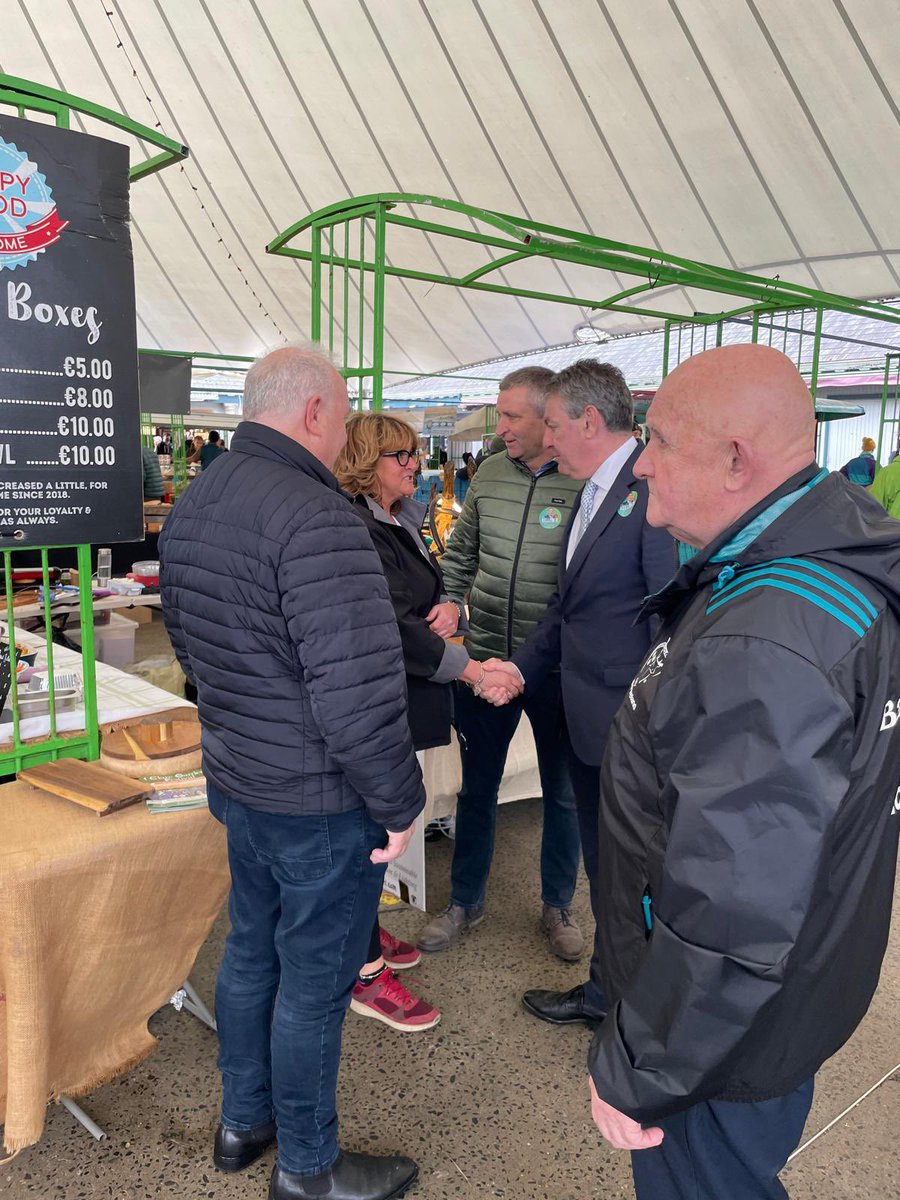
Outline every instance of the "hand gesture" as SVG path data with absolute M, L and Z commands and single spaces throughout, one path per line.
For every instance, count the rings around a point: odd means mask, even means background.
M 459 624 L 460 614 L 458 606 L 449 600 L 435 605 L 425 617 L 433 632 L 446 639 L 455 635 Z
M 657 1146 L 663 1141 L 664 1135 L 663 1130 L 657 1127 L 644 1128 L 638 1123 L 612 1107 L 600 1098 L 596 1090 L 593 1079 L 589 1077 L 591 1098 L 591 1112 L 594 1122 L 604 1138 L 615 1148 L 630 1151 L 646 1149 Z
M 400 832 L 394 832 L 388 831 L 388 843 L 383 849 L 375 848 L 370 854 L 370 861 L 375 864 L 388 863 L 401 856 L 408 848 L 415 826 L 415 821 L 407 829 Z
M 479 693 L 483 699 L 497 706 L 503 705 L 516 698 L 524 689 L 524 682 L 518 669 L 514 664 L 494 658 L 484 662 L 485 678 L 481 685 Z

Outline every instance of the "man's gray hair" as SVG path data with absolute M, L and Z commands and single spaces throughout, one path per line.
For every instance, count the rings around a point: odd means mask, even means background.
M 582 416 L 587 406 L 592 406 L 598 410 L 610 432 L 631 432 L 634 421 L 634 410 L 633 399 L 622 372 L 614 365 L 591 359 L 584 359 L 573 364 L 556 374 L 549 388 L 550 393 L 559 395 L 568 416 L 572 419 Z
M 551 385 L 555 378 L 554 372 L 548 368 L 537 366 L 518 368 L 500 379 L 498 391 L 502 392 L 515 387 L 523 387 L 528 389 L 530 401 L 537 415 L 543 417 L 547 398 Z
M 268 353 L 253 364 L 244 379 L 243 416 L 249 420 L 256 420 L 266 414 L 289 414 L 298 410 L 315 394 L 330 398 L 333 392 L 335 367 L 328 355 L 316 345 L 283 347 Z

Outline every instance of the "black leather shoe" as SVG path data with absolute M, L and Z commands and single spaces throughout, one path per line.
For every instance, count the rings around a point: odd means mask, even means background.
M 411 1159 L 401 1156 L 377 1156 L 361 1153 L 341 1152 L 330 1168 L 316 1175 L 304 1175 L 287 1172 L 276 1166 L 271 1179 L 268 1200 L 396 1200 L 402 1197 L 418 1175 L 418 1166 Z
M 523 995 L 523 1005 L 527 1011 L 541 1020 L 558 1025 L 579 1023 L 594 1027 L 599 1026 L 607 1014 L 605 1010 L 596 1009 L 585 1002 L 584 985 L 578 985 L 568 991 L 530 990 Z
M 273 1121 L 246 1131 L 231 1129 L 220 1123 L 215 1136 L 213 1156 L 214 1165 L 218 1170 L 226 1172 L 235 1172 L 243 1170 L 259 1158 L 276 1140 L 276 1125 Z

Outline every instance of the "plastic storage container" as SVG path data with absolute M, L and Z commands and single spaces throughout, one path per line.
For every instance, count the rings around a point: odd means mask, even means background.
M 140 583 L 146 586 L 159 586 L 160 565 L 159 561 L 143 560 L 132 564 L 132 576 L 135 582 Z
M 124 667 L 133 661 L 134 657 L 135 636 L 137 627 L 136 623 L 121 615 L 111 611 L 108 625 L 95 625 L 94 635 L 95 643 L 95 653 L 98 660 L 115 667 Z
M 108 623 L 95 623 L 94 636 L 95 659 L 117 668 L 125 667 L 133 661 L 137 624 L 126 617 L 110 611 Z M 76 627 L 67 631 L 67 635 L 75 642 L 80 642 L 80 630 Z

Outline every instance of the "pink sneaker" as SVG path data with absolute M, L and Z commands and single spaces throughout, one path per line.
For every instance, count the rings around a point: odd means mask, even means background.
M 441 1014 L 424 1000 L 410 993 L 398 979 L 390 968 L 386 967 L 373 983 L 366 985 L 359 981 L 353 987 L 350 1006 L 353 1011 L 359 1014 L 377 1019 L 399 1031 L 423 1031 L 433 1028 L 440 1022 Z
M 416 947 L 395 937 L 384 928 L 379 927 L 381 952 L 386 964 L 395 971 L 403 970 L 416 966 L 421 960 L 421 953 Z

